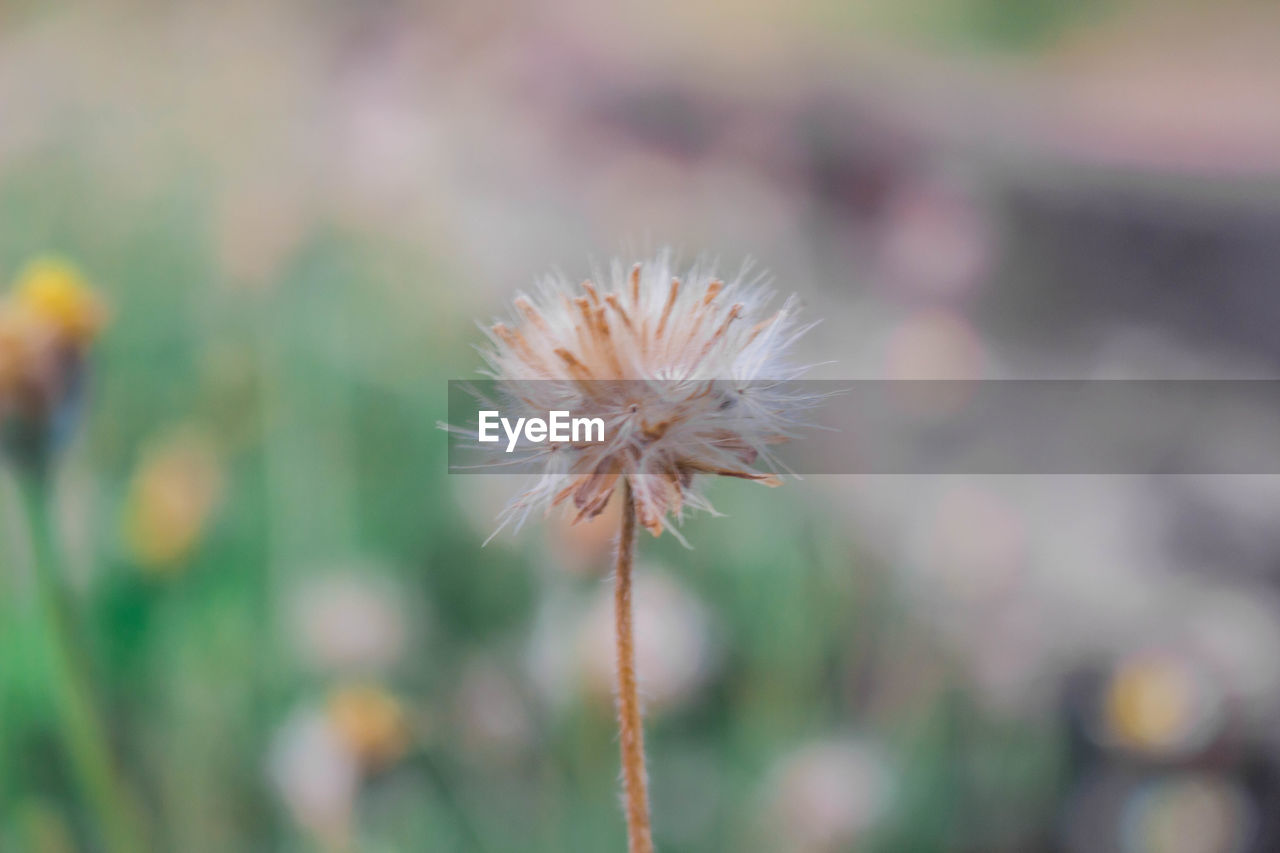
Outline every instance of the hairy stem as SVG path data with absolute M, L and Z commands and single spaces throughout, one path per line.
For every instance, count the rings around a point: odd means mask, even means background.
M 620 744 L 626 799 L 626 812 L 630 853 L 653 853 L 644 751 L 643 723 L 637 689 L 632 602 L 632 574 L 635 545 L 636 511 L 630 482 L 623 480 L 624 502 L 615 568 L 615 613 L 617 660 L 617 704 L 619 720 Z
M 87 802 L 98 820 L 103 848 L 111 853 L 136 853 L 145 849 L 144 835 L 138 822 L 138 814 L 128 788 L 121 782 L 110 748 L 105 729 L 95 707 L 82 648 L 76 643 L 70 613 L 62 588 L 62 574 L 52 526 L 49 489 L 46 476 L 39 473 L 27 473 L 20 476 L 23 504 L 30 531 L 37 595 L 49 659 L 50 672 L 66 750 Z

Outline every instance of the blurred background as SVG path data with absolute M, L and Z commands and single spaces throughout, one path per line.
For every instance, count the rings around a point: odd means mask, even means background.
M 613 712 L 608 557 L 616 516 L 573 529 L 555 519 L 481 547 L 513 486 L 505 478 L 445 473 L 445 380 L 475 376 L 477 329 L 536 275 L 674 247 L 689 259 L 705 251 L 731 272 L 748 256 L 824 321 L 806 341 L 821 378 L 1276 377 L 1280 364 L 1280 7 L 1260 0 L 913 0 L 473 4 L 107 0 L 58 4 L 0 3 L 0 277 L 48 253 L 77 263 L 111 306 L 112 323 L 95 350 L 85 423 L 58 468 L 58 518 L 79 625 L 111 737 L 162 851 L 603 851 L 624 849 Z M 772 491 L 737 482 L 712 484 L 711 498 L 729 519 L 694 518 L 683 529 L 694 548 L 643 537 L 636 603 L 658 848 L 664 851 L 971 851 L 979 853 L 1231 853 L 1280 850 L 1280 479 L 1208 477 L 814 477 Z M 0 851 L 97 851 L 96 828 L 69 771 L 39 646 L 26 533 L 7 479 L 0 500 Z

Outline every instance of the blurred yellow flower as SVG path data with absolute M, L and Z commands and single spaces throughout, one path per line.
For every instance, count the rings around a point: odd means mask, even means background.
M 1119 664 L 1104 694 L 1104 714 L 1105 732 L 1110 741 L 1125 748 L 1144 753 L 1165 756 L 1186 755 L 1202 747 L 1219 729 L 1223 721 L 1221 697 L 1204 675 L 1191 661 L 1167 652 L 1149 652 L 1132 656 Z
M 211 441 L 204 433 L 194 427 L 182 427 L 162 437 L 146 450 L 131 484 L 125 511 L 124 532 L 128 547 L 139 564 L 151 571 L 171 570 L 188 558 L 203 536 L 209 521 L 221 498 L 224 482 L 220 461 Z
M 80 271 L 70 263 L 57 257 L 41 257 L 30 262 L 18 276 L 14 291 L 17 306 L 51 326 L 65 343 L 80 346 L 88 345 L 101 329 L 106 319 L 105 308 Z
M 366 771 L 389 766 L 405 754 L 411 741 L 405 714 L 400 702 L 385 689 L 372 685 L 354 685 L 340 688 L 331 695 L 327 707 L 329 720 L 342 741 Z
M 105 308 L 73 264 L 47 256 L 33 261 L 20 273 L 10 294 L 0 303 L 0 423 L 3 427 L 3 447 L 12 460 L 31 471 L 46 468 L 52 453 L 66 442 L 78 421 L 83 394 L 86 350 L 105 322 Z

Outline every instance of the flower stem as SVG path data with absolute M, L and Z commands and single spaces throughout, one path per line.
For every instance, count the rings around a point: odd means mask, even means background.
M 104 849 L 113 853 L 138 853 L 145 849 L 144 838 L 128 788 L 122 783 L 113 760 L 104 727 L 95 708 L 83 652 L 75 641 L 72 621 L 62 587 L 62 575 L 54 536 L 47 476 L 42 472 L 22 472 L 19 477 L 22 501 L 30 531 L 37 596 L 49 658 L 50 672 L 67 752 L 84 794 L 100 825 Z
M 621 753 L 626 799 L 626 814 L 628 829 L 629 853 L 653 853 L 644 751 L 643 723 L 637 689 L 635 658 L 632 597 L 632 574 L 635 545 L 636 509 L 630 482 L 624 480 L 623 488 L 624 502 L 615 568 L 615 618 L 617 653 L 618 709 Z

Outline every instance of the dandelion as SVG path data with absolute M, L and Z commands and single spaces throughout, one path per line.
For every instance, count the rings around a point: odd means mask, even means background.
M 785 386 L 760 381 L 797 379 L 807 368 L 788 363 L 790 347 L 810 326 L 797 326 L 798 301 L 793 297 L 772 313 L 765 312 L 773 293 L 758 282 L 723 282 L 708 268 L 695 266 L 682 278 L 674 274 L 668 254 L 627 269 L 615 261 L 603 288 L 588 280 L 575 292 L 563 279 L 544 279 L 536 296 L 517 295 L 513 321 L 495 323 L 488 329 L 490 346 L 482 350 L 490 374 L 505 392 L 506 409 L 518 416 L 562 409 L 603 420 L 609 441 L 581 446 L 538 445 L 546 466 L 536 485 L 511 503 L 500 520 L 519 526 L 532 510 L 572 503 L 575 520 L 591 519 L 603 512 L 619 482 L 628 484 L 638 522 L 657 537 L 671 515 L 680 521 L 685 507 L 715 512 L 694 487 L 698 473 L 728 476 L 779 486 L 778 475 L 751 467 L 758 461 L 772 461 L 770 447 L 791 438 L 803 424 L 796 415 L 817 401 Z
M 686 509 L 715 510 L 697 490 L 699 474 L 727 476 L 774 486 L 781 484 L 777 474 L 754 466 L 777 461 L 770 448 L 797 435 L 805 410 L 818 403 L 815 395 L 797 394 L 782 381 L 798 378 L 806 369 L 789 361 L 790 347 L 809 327 L 796 324 L 797 302 L 793 296 L 770 313 L 771 292 L 759 279 L 724 281 L 702 263 L 677 276 L 669 252 L 628 268 L 615 260 L 605 276 L 573 288 L 562 278 L 546 278 L 533 295 L 521 293 L 514 299 L 514 317 L 486 329 L 490 344 L 481 351 L 507 411 L 516 417 L 562 410 L 603 421 L 605 441 L 523 446 L 524 459 L 537 465 L 536 481 L 503 510 L 498 528 L 521 525 L 533 510 L 567 507 L 575 522 L 597 518 L 620 489 L 622 503 L 614 588 L 617 700 L 630 853 L 653 851 L 632 623 L 632 567 L 637 523 L 656 537 L 668 529 L 683 542 L 671 519 L 680 522 Z

